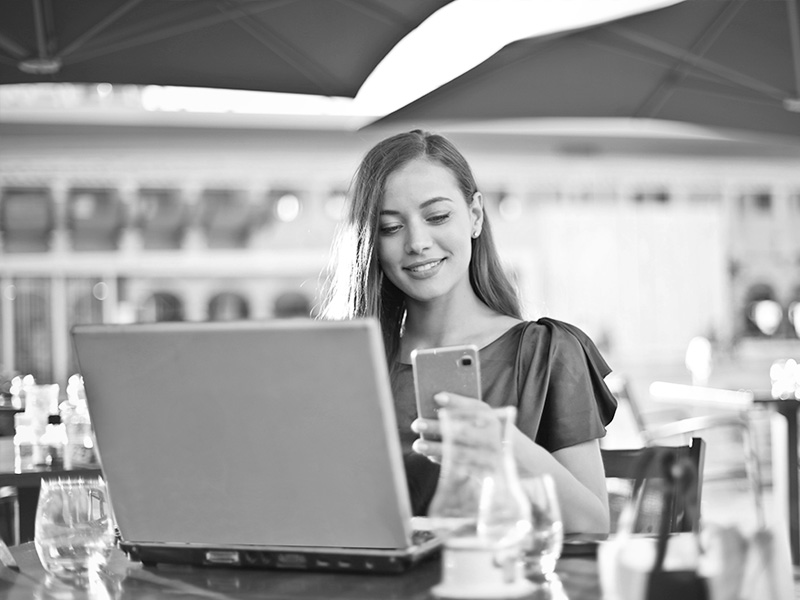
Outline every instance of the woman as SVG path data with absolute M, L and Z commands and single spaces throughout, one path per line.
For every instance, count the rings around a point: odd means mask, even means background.
M 417 513 L 423 515 L 435 489 L 442 444 L 415 438 L 419 432 L 438 434 L 437 420 L 417 419 L 410 356 L 412 349 L 467 344 L 479 346 L 484 401 L 491 406 L 515 405 L 518 413 L 513 442 L 518 468 L 524 477 L 548 472 L 556 479 L 566 532 L 607 532 L 609 521 L 605 479 L 598 443 L 617 405 L 602 379 L 610 371 L 592 342 L 577 328 L 555 320 L 523 321 L 515 289 L 502 270 L 478 188 L 468 163 L 446 138 L 417 130 L 384 139 L 366 154 L 354 177 L 346 217 L 336 242 L 325 304 L 322 311 L 323 318 L 377 317 L 382 326 L 413 505 Z M 479 402 L 452 394 L 439 394 L 436 400 L 444 407 Z

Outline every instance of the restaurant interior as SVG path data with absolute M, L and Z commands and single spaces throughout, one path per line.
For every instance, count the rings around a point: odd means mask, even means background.
M 699 518 L 672 529 L 678 564 L 695 551 L 679 542 L 714 539 L 703 551 L 717 570 L 736 543 L 745 548 L 749 589 L 725 590 L 719 575 L 712 576 L 715 600 L 767 597 L 784 600 L 800 596 L 800 530 L 798 413 L 800 384 L 800 113 L 790 112 L 784 135 L 661 121 L 562 121 L 459 119 L 380 121 L 381 113 L 359 118 L 327 108 L 300 113 L 191 105 L 164 81 L 137 81 L 133 69 L 128 79 L 20 81 L 0 70 L 0 533 L 0 589 L 11 598 L 147 598 L 154 597 L 265 598 L 524 598 L 650 600 L 609 582 L 608 565 L 621 534 L 583 547 L 565 537 L 552 571 L 539 578 L 505 575 L 479 595 L 482 579 L 461 587 L 457 578 L 472 581 L 469 570 L 437 557 L 396 576 L 294 569 L 205 567 L 148 569 L 117 549 L 103 572 L 78 586 L 50 577 L 39 561 L 35 541 L 44 485 L 71 476 L 91 478 L 104 475 L 71 332 L 76 325 L 175 323 L 265 322 L 319 318 L 323 281 L 351 177 L 363 154 L 378 140 L 419 123 L 452 139 L 471 161 L 505 266 L 521 294 L 526 318 L 552 317 L 576 324 L 594 340 L 613 371 L 605 380 L 619 404 L 600 448 L 609 457 L 654 446 L 694 450 Z M 608 477 L 612 510 L 628 509 L 635 495 L 626 476 Z M 356 91 L 333 88 L 301 94 L 352 98 Z M 5 40 L 0 26 L 0 50 L 16 52 Z M 773 595 L 748 595 L 769 584 Z M 489 582 L 491 568 L 476 563 Z M 796 18 L 795 35 L 800 49 L 800 19 Z M 418 7 L 408 19 L 426 18 Z M 231 88 L 249 85 L 229 78 Z

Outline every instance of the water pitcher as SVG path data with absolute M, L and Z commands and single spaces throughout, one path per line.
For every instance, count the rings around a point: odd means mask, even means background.
M 429 511 L 433 526 L 445 535 L 442 583 L 433 589 L 434 595 L 453 598 L 484 598 L 521 596 L 532 592 L 532 583 L 525 579 L 522 564 L 522 545 L 529 535 L 531 524 L 531 509 L 520 484 L 511 444 L 511 438 L 516 412 L 514 407 L 491 408 L 486 405 L 479 405 L 474 408 L 443 408 L 440 413 L 443 446 L 441 475 Z

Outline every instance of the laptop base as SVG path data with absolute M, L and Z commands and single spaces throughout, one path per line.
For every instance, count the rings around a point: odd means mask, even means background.
M 147 567 L 152 567 L 162 564 L 174 564 L 195 566 L 258 569 L 296 570 L 363 573 L 403 573 L 425 559 L 438 555 L 441 546 L 433 547 L 425 552 L 380 555 L 349 552 L 344 549 L 331 552 L 316 551 L 220 549 L 197 547 L 176 547 L 146 546 L 122 542 L 119 547 L 128 555 L 131 560 L 140 562 Z

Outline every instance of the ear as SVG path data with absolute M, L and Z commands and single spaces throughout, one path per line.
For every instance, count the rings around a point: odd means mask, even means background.
M 481 192 L 476 192 L 472 197 L 469 206 L 473 234 L 473 237 L 478 237 L 482 229 L 484 218 L 483 198 Z

